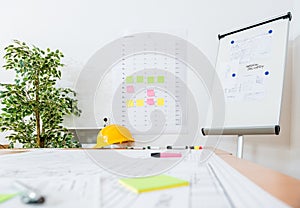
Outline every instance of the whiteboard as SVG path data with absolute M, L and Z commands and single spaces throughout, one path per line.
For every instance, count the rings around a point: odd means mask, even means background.
M 282 18 L 278 18 L 261 23 L 223 35 L 219 35 L 219 48 L 216 65 L 216 71 L 224 92 L 225 116 L 224 127 L 253 127 L 279 125 L 281 103 L 287 47 L 289 24 L 289 14 Z

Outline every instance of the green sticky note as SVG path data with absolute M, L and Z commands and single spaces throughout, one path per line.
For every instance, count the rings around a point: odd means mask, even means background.
M 154 77 L 153 76 L 149 76 L 147 79 L 148 83 L 154 83 Z
M 119 180 L 119 182 L 123 185 L 136 193 L 150 192 L 151 191 L 166 189 L 184 186 L 188 186 L 189 182 L 175 177 L 164 175 L 160 175 L 156 176 L 141 178 L 124 178 Z
M 164 76 L 158 76 L 157 78 L 157 82 L 160 83 L 164 83 Z
M 16 196 L 17 194 L 18 196 L 18 193 L 15 193 L 11 194 L 0 194 L 0 203 L 2 203 Z
M 129 76 L 127 77 L 126 78 L 126 82 L 127 84 L 132 83 L 133 83 L 133 76 Z
M 144 81 L 144 77 L 142 76 L 137 76 L 137 83 L 143 83 Z

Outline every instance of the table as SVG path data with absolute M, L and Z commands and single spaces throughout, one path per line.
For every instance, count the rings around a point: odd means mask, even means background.
M 300 180 L 294 178 L 278 172 L 264 167 L 251 162 L 244 159 L 240 159 L 236 157 L 231 154 L 218 154 L 220 158 L 221 158 L 230 165 L 242 174 L 248 178 L 263 189 L 275 197 L 279 199 L 289 205 L 293 207 L 300 207 Z
M 215 150 L 215 152 L 218 156 L 235 169 L 252 181 L 257 185 L 275 197 L 279 199 L 289 205 L 293 207 L 300 207 L 300 180 L 294 178 L 278 172 L 261 166 L 251 162 L 244 159 L 240 159 L 229 153 L 225 151 L 221 150 Z M 7 154 L 12 154 L 21 153 L 29 150 L 19 149 L 15 149 L 11 150 L 0 150 L 0 155 Z

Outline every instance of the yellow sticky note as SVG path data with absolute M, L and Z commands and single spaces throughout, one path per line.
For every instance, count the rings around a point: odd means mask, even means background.
M 136 101 L 136 105 L 139 107 L 144 106 L 144 100 L 143 99 L 139 99 L 137 100 Z
M 126 103 L 127 107 L 134 107 L 134 101 L 132 100 L 128 100 Z
M 129 189 L 136 193 L 140 193 L 153 191 L 180 187 L 185 186 L 189 186 L 189 182 L 178 178 L 166 175 L 157 175 L 159 176 L 154 176 L 142 178 L 124 178 L 119 180 L 119 184 L 120 183 Z
M 157 106 L 164 106 L 164 98 L 158 98 L 157 101 Z

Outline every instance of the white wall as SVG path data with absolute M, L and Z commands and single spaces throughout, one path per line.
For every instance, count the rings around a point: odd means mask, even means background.
M 293 18 L 291 26 L 291 34 L 286 75 L 286 82 L 284 92 L 281 122 L 282 132 L 280 136 L 246 137 L 245 158 L 294 176 L 300 178 L 300 170 L 294 165 L 299 163 L 299 151 L 300 143 L 296 136 L 300 134 L 299 126 L 300 122 L 299 113 L 300 95 L 300 84 L 295 80 L 299 78 L 299 70 L 295 69 L 300 67 L 299 59 L 300 49 L 300 29 L 299 25 L 300 13 L 299 9 L 300 3 L 296 0 L 269 0 L 261 1 L 257 0 L 247 1 L 234 0 L 226 1 L 212 0 L 208 1 L 190 0 L 183 1 L 179 0 L 154 0 L 150 1 L 140 0 L 118 0 L 104 1 L 94 0 L 90 1 L 78 0 L 68 0 L 62 1 L 56 0 L 48 1 L 30 0 L 24 1 L 18 0 L 0 2 L 0 56 L 3 57 L 4 53 L 3 48 L 15 38 L 43 48 L 49 47 L 53 49 L 60 48 L 64 53 L 66 66 L 64 76 L 67 85 L 73 86 L 80 71 L 88 59 L 99 49 L 104 45 L 124 34 L 149 31 L 168 32 L 175 31 L 178 35 L 182 34 L 205 54 L 210 62 L 214 65 L 218 46 L 217 34 L 221 33 L 254 23 L 261 20 L 283 14 L 289 11 L 293 11 Z M 228 137 L 222 140 L 219 147 L 229 151 L 235 152 L 236 138 Z M 0 69 L 0 82 L 6 82 L 12 80 L 13 74 Z M 4 60 L 0 58 L 0 66 L 4 64 Z M 108 112 L 103 112 L 104 116 Z
M 297 25 L 297 27 L 294 27 L 292 32 L 294 37 L 293 44 L 293 70 L 292 75 L 293 73 L 292 84 L 292 104 L 293 113 L 291 119 L 291 142 L 292 146 L 299 149 L 300 151 L 300 141 L 299 137 L 300 133 L 300 107 L 299 109 L 300 103 L 300 84 L 299 80 L 300 76 L 300 58 L 299 60 L 300 54 L 300 2 L 296 0 L 294 0 L 294 25 Z

